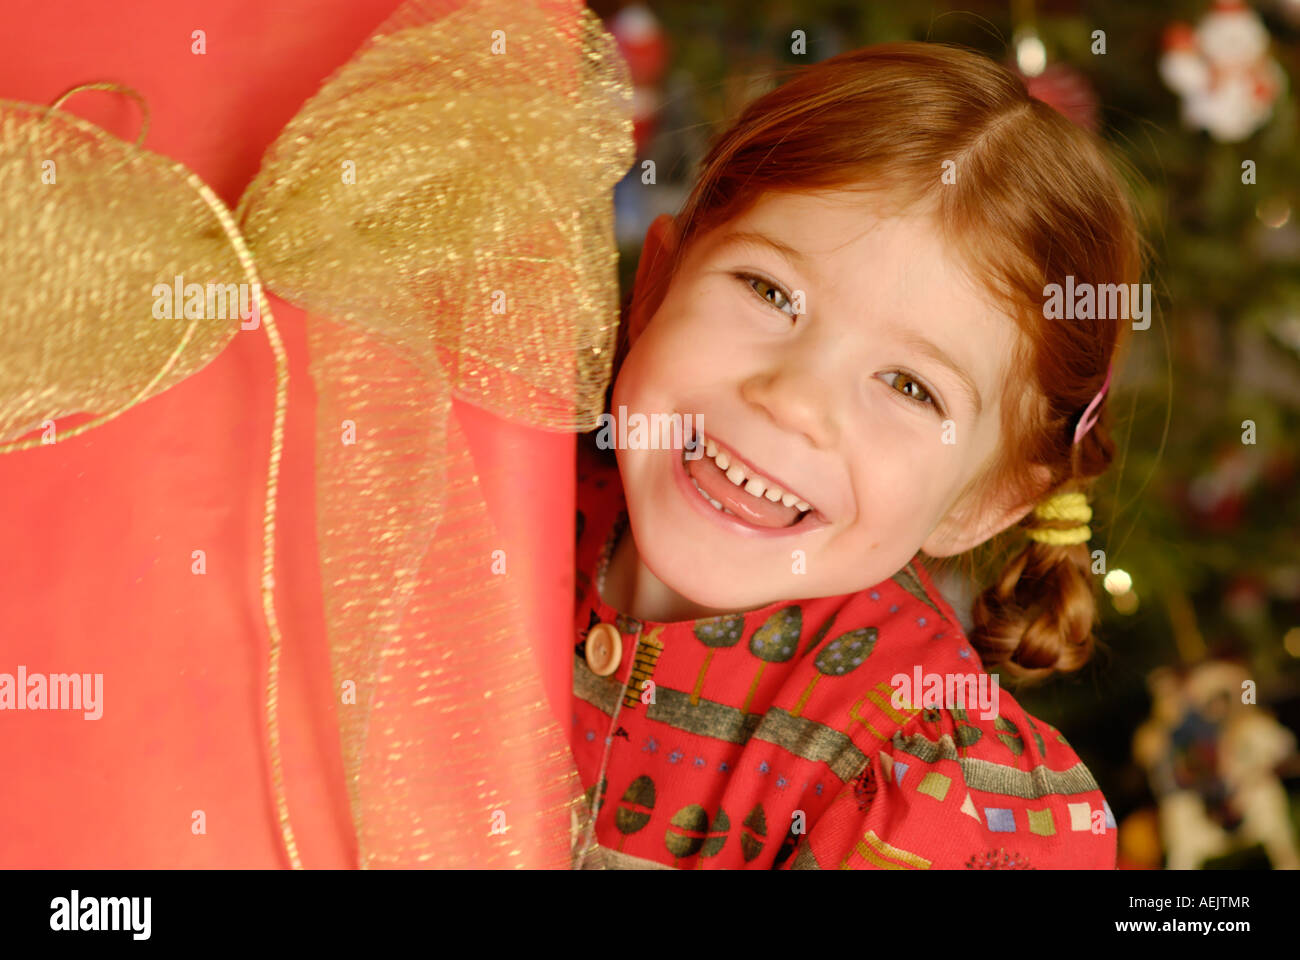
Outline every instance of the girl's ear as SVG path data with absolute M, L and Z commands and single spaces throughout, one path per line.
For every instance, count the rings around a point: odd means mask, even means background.
M 656 217 L 648 227 L 641 254 L 638 263 L 629 315 L 628 346 L 634 343 L 658 307 L 666 290 L 669 266 L 676 248 L 677 229 L 674 217 L 665 213 Z
M 955 556 L 971 550 L 1010 527 L 1031 511 L 1041 498 L 1041 494 L 1051 487 L 1051 473 L 1044 467 L 1036 465 L 1031 468 L 1035 481 L 1035 488 L 1041 492 L 1028 503 L 997 502 L 977 507 L 973 514 L 959 515 L 960 505 L 954 507 L 936 526 L 921 547 L 922 552 L 936 558 Z

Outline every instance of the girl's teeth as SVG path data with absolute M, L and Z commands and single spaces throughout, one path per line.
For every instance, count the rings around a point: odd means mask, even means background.
M 800 499 L 794 494 L 783 491 L 774 484 L 770 484 L 755 476 L 747 476 L 745 469 L 739 464 L 732 464 L 726 451 L 719 448 L 716 443 L 701 434 L 706 455 L 714 460 L 717 466 L 734 485 L 741 486 L 748 493 L 756 497 L 764 497 L 773 502 L 780 502 L 786 506 L 793 506 L 800 511 L 806 512 L 811 509 L 810 504 Z M 696 483 L 696 488 L 717 508 L 724 512 L 731 513 L 717 501 L 710 497 Z
M 692 482 L 699 493 L 713 506 L 720 511 L 734 516 L 735 514 L 730 511 L 719 502 L 711 497 L 700 488 L 697 482 L 692 477 Z

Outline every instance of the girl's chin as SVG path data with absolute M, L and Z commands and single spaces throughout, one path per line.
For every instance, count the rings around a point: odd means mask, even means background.
M 691 587 L 689 594 L 678 590 L 670 584 L 665 584 L 673 589 L 679 598 L 676 605 L 678 614 L 668 622 L 709 618 L 708 617 L 738 615 L 764 607 L 775 601 L 778 597 L 760 597 L 739 595 L 725 589 L 716 591 L 706 590 L 702 591 L 696 587 Z
M 786 576 L 764 577 L 756 576 L 762 571 L 744 570 L 746 554 L 752 558 L 754 552 L 743 545 L 729 548 L 735 560 L 701 556 L 689 548 L 693 545 L 672 537 L 660 536 L 643 547 L 639 540 L 637 549 L 642 563 L 660 582 L 688 604 L 701 610 L 690 617 L 694 619 L 748 612 L 778 601 L 796 600 L 823 594 L 808 594 L 808 590 L 815 587 L 806 576 L 789 576 L 791 560 L 788 554 L 781 554 L 771 562 L 781 564 Z

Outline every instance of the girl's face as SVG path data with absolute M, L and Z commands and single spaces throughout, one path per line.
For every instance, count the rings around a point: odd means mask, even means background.
M 960 489 L 980 471 L 999 445 L 999 400 L 1017 331 L 978 293 L 925 217 L 875 218 L 860 194 L 768 194 L 745 215 L 697 239 L 651 319 L 638 299 L 629 318 L 631 344 L 613 393 L 613 414 L 688 415 L 746 474 L 737 487 L 708 455 L 686 460 L 681 449 L 617 449 L 635 547 L 641 563 L 689 606 L 740 612 L 773 602 L 854 592 L 888 579 L 920 550 L 945 557 L 971 548 L 1022 517 L 1031 505 L 988 506 L 964 524 L 953 512 Z M 754 472 L 811 506 L 795 525 L 760 528 L 718 510 L 696 490 L 696 483 L 746 517 L 762 511 L 771 523 L 795 517 L 798 509 L 746 491 Z M 665 214 L 649 230 L 637 277 L 638 296 L 664 267 L 675 242 L 674 224 Z

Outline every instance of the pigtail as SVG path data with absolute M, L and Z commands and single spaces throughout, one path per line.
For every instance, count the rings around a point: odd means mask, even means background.
M 1093 630 L 1097 617 L 1097 584 L 1091 571 L 1092 559 L 1088 542 L 1064 545 L 1045 543 L 1026 538 L 1024 546 L 1011 558 L 993 584 L 976 597 L 972 610 L 973 626 L 969 638 L 988 669 L 997 669 L 1016 681 L 1039 681 L 1059 672 L 1073 672 L 1083 667 L 1093 656 L 1095 641 Z M 1023 523 L 1031 529 L 1050 528 L 1031 518 Z
M 999 670 L 1015 683 L 1042 681 L 1056 673 L 1077 672 L 1091 660 L 1097 646 L 1094 632 L 1099 616 L 1099 583 L 1093 568 L 1093 527 L 1089 527 L 1092 480 L 1107 471 L 1116 452 L 1107 416 L 1101 418 L 1069 451 L 1071 478 L 1055 487 L 1007 536 L 1023 539 L 1023 544 L 1004 564 L 998 576 L 973 602 L 970 642 L 980 654 L 986 668 Z M 1073 502 L 1076 510 L 1045 510 L 1043 505 Z M 1065 423 L 1066 432 L 1072 433 L 1078 419 L 1077 415 Z M 1070 533 L 1085 538 L 1070 544 L 1050 541 L 1076 539 Z

